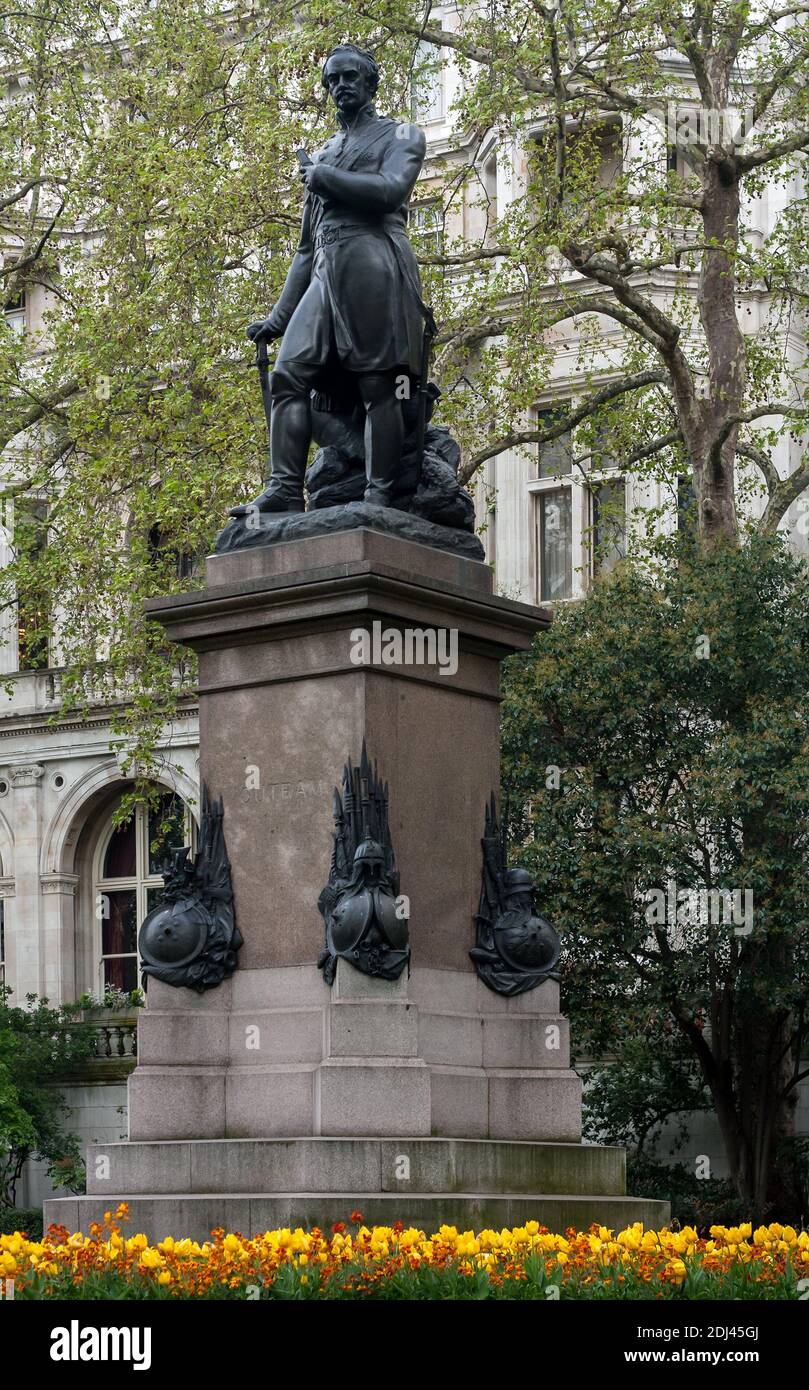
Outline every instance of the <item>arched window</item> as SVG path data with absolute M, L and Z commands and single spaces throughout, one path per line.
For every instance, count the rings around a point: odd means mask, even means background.
M 110 820 L 100 839 L 96 860 L 94 900 L 99 927 L 99 989 L 116 988 L 129 992 L 139 986 L 139 965 L 137 953 L 137 934 L 145 916 L 162 901 L 163 881 L 160 870 L 172 849 L 193 844 L 193 820 L 180 797 L 166 791 L 155 808 L 139 806 L 126 824 L 115 827 Z

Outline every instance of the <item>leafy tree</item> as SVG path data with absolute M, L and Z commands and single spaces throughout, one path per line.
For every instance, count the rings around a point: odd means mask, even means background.
M 645 566 L 631 562 L 580 603 L 565 608 L 529 654 L 512 662 L 504 723 L 505 781 L 515 856 L 534 870 L 547 913 L 566 934 L 568 1005 L 578 1046 L 591 1056 L 619 1055 L 625 1072 L 611 1110 L 612 1123 L 641 1134 L 666 1112 L 686 1111 L 704 1089 L 717 1116 L 734 1184 L 756 1214 L 799 1212 L 798 1182 L 787 1153 L 806 1045 L 806 998 L 809 981 L 809 574 L 776 537 L 755 537 L 743 551 L 725 543 L 702 555 L 692 540 L 659 542 Z M 721 889 L 751 896 L 723 901 Z
M 352 7 L 330 0 L 309 9 L 289 0 L 254 0 L 240 12 L 216 0 L 44 0 L 8 9 L 0 38 L 7 97 L 0 133 L 0 237 L 10 253 L 0 270 L 6 298 L 47 285 L 52 294 L 44 344 L 0 329 L 0 433 L 12 497 L 25 491 L 48 504 L 48 546 L 26 545 L 20 528 L 17 560 L 0 575 L 0 603 L 26 602 L 27 643 L 69 666 L 60 690 L 65 705 L 119 694 L 136 674 L 139 693 L 115 714 L 115 732 L 132 737 L 132 767 L 148 771 L 158 722 L 171 716 L 194 678 L 141 615 L 143 597 L 199 583 L 199 564 L 234 499 L 251 494 L 264 470 L 264 424 L 243 326 L 276 299 L 297 237 L 301 194 L 293 150 L 316 145 L 334 123 L 318 78 L 323 54 L 347 34 L 374 49 L 382 66 L 384 109 L 406 116 L 429 67 L 449 56 L 461 66 L 462 87 L 453 116 L 457 133 L 422 185 L 444 214 L 444 247 L 416 234 L 425 283 L 442 327 L 434 369 L 444 392 L 442 415 L 462 439 L 466 480 L 502 448 L 537 445 L 573 428 L 577 469 L 607 455 L 622 467 L 670 481 L 693 472 L 702 538 L 737 534 L 736 504 L 765 489 L 764 531 L 776 529 L 809 481 L 801 450 L 805 348 L 796 331 L 805 309 L 806 200 L 797 181 L 809 143 L 807 6 L 759 7 L 723 0 L 664 10 L 646 0 L 563 0 L 551 8 L 516 0 L 443 10 L 443 23 L 419 0 L 375 0 Z M 529 412 L 552 381 L 557 351 L 575 324 L 577 401 L 564 418 L 534 422 Z M 525 195 L 496 210 L 481 175 L 481 153 L 495 137 L 499 166 Z M 766 188 L 791 194 L 764 244 L 750 225 L 753 202 Z M 424 39 L 435 56 L 424 70 Z
M 293 149 L 324 132 L 325 94 L 316 86 L 316 53 L 283 42 L 272 6 L 236 22 L 230 7 L 204 0 L 133 1 L 43 0 L 43 4 L 14 6 L 4 17 L 0 47 L 9 96 L 0 128 L 0 242 L 11 251 L 2 268 L 5 297 L 46 288 L 51 295 L 44 336 L 22 337 L 0 326 L 0 447 L 6 446 L 7 498 L 30 495 L 47 504 L 47 546 L 31 543 L 31 525 L 19 506 L 14 521 L 15 562 L 0 574 L 0 603 L 25 605 L 27 648 L 51 641 L 51 663 L 68 665 L 60 689 L 64 706 L 132 694 L 114 713 L 114 731 L 132 738 L 132 769 L 147 773 L 157 728 L 187 693 L 195 672 L 166 650 L 159 630 L 143 620 L 142 602 L 149 594 L 187 589 L 234 499 L 251 493 L 265 470 L 264 419 L 243 327 L 277 297 L 298 231 L 300 194 Z
M 631 998 L 614 999 L 610 1020 L 615 1037 L 613 1057 L 600 1057 L 594 1066 L 586 1071 L 585 1112 L 585 1135 L 594 1141 L 619 1144 L 630 1150 L 635 1158 L 645 1158 L 659 1136 L 664 1124 L 673 1119 L 679 1121 L 675 1136 L 675 1148 L 688 1138 L 687 1119 L 693 1112 L 710 1108 L 709 1094 L 689 1047 L 675 1031 L 670 1019 L 645 1019 L 639 1030 L 633 1018 Z M 574 1007 L 581 1012 L 577 1018 L 576 1049 L 581 1059 L 581 1036 L 586 1036 L 592 1024 L 585 1001 L 578 998 Z
M 91 1055 L 93 1044 L 91 1030 L 71 1025 L 74 1016 L 70 1008 L 51 1009 L 46 1000 L 28 996 L 28 1008 L 14 1007 L 9 1003 L 10 989 L 0 987 L 0 1208 L 14 1206 L 17 1185 L 27 1158 L 46 1160 L 49 1176 L 62 1185 L 73 1186 L 81 1169 L 80 1141 L 64 1127 L 66 1107 L 57 1086 L 70 1071 Z
M 799 177 L 809 145 L 809 7 L 714 0 L 661 6 L 652 0 L 557 0 L 546 7 L 527 0 L 492 0 L 481 6 L 459 6 L 441 22 L 425 6 L 402 0 L 372 0 L 359 6 L 373 32 L 418 36 L 460 63 L 464 87 L 458 104 L 459 154 L 448 173 L 444 206 L 450 211 L 465 178 L 480 181 L 478 153 L 494 130 L 507 174 L 527 181 L 527 195 L 485 226 L 481 245 L 459 244 L 436 263 L 463 269 L 463 294 L 449 294 L 441 362 L 445 386 L 461 385 L 458 402 L 479 439 L 466 463 L 466 476 L 505 447 L 546 442 L 575 425 L 582 469 L 601 455 L 660 478 L 692 471 L 700 533 L 705 540 L 738 535 L 737 499 L 758 485 L 768 494 L 762 529 L 773 530 L 809 483 L 809 465 L 795 441 L 806 429 L 805 346 L 791 335 L 806 310 L 806 200 Z M 575 321 L 581 335 L 573 371 L 583 384 L 569 419 L 526 427 L 525 414 L 548 384 L 554 357 Z M 764 244 L 752 227 L 755 199 L 791 186 L 792 195 Z M 780 475 L 772 455 L 779 439 L 791 441 L 789 477 Z

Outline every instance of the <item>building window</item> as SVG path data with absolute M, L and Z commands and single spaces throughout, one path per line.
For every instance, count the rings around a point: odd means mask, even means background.
M 572 495 L 569 486 L 556 489 L 543 491 L 538 496 L 538 540 L 540 600 L 545 602 L 571 598 L 572 594 Z
M 559 482 L 566 480 L 562 486 L 543 488 L 536 496 L 536 540 L 538 595 L 540 603 L 571 598 L 573 590 L 573 494 L 571 485 L 573 468 L 573 441 L 571 432 L 566 430 L 554 438 L 537 445 L 537 475 L 539 479 Z M 541 431 L 562 423 L 569 411 L 569 402 L 564 401 L 537 410 L 537 426 Z
M 418 46 L 412 74 L 411 95 L 411 113 L 413 121 L 432 122 L 443 120 L 445 114 L 444 73 L 443 57 L 438 46 L 422 40 Z
M 566 124 L 564 147 L 568 183 L 583 185 L 596 197 L 600 191 L 613 190 L 623 170 L 623 131 L 619 122 L 609 122 L 597 127 L 588 125 L 582 129 L 574 120 Z M 545 123 L 532 134 L 527 150 L 534 180 L 541 186 L 555 170 L 556 150 L 556 129 L 552 123 Z
M 590 424 L 590 430 L 589 457 L 585 465 L 591 472 L 598 472 L 615 469 L 618 465 L 618 460 L 609 450 L 609 433 L 604 423 L 594 419 Z
M 667 120 L 667 141 L 666 150 L 667 168 L 669 172 L 684 180 L 694 173 L 694 163 L 690 150 L 697 145 L 707 146 L 722 143 L 724 121 L 718 109 L 714 112 L 695 106 L 685 106 L 675 110 L 669 105 Z
M 493 244 L 498 218 L 498 194 L 497 157 L 495 152 L 484 162 L 481 173 L 481 178 L 484 192 L 487 236 L 487 244 Z
M 613 188 L 621 174 L 623 166 L 623 132 L 619 123 L 605 125 L 600 132 L 598 155 L 598 182 L 601 187 L 607 189 Z
M 410 206 L 408 214 L 409 225 L 419 239 L 420 248 L 426 255 L 442 255 L 444 229 L 442 204 L 438 199 L 433 201 L 416 203 Z
M 538 477 L 544 478 L 569 476 L 572 472 L 573 458 L 573 444 L 571 431 L 566 431 L 553 439 L 538 445 Z M 565 405 L 540 409 L 537 413 L 538 429 L 543 430 L 551 428 L 564 419 L 568 409 Z
M 27 299 L 24 286 L 17 293 L 4 301 L 3 310 L 6 323 L 13 333 L 21 335 L 25 332 L 27 320 Z M 13 260 L 5 264 L 14 264 Z
M 595 486 L 592 493 L 592 568 L 594 574 L 606 574 L 613 570 L 626 555 L 626 492 L 624 479 L 619 479 Z
M 5 971 L 5 962 L 6 958 L 5 947 L 5 928 L 4 899 L 0 896 L 0 990 L 4 987 L 6 982 Z
M 138 806 L 129 821 L 117 828 L 110 823 L 100 840 L 94 898 L 100 927 L 99 958 L 99 989 L 116 988 L 129 992 L 139 985 L 139 964 L 137 952 L 137 936 L 144 917 L 164 900 L 161 870 L 172 850 L 193 843 L 193 822 L 181 798 L 168 792 L 161 795 L 156 807 Z
M 538 445 L 537 478 L 529 483 L 529 490 L 535 497 L 535 551 L 536 601 L 544 603 L 576 598 L 587 583 L 587 577 L 611 571 L 626 554 L 626 480 L 616 473 L 620 462 L 610 451 L 610 434 L 607 420 L 591 419 L 574 431 L 566 427 L 552 439 Z M 572 408 L 569 399 L 552 403 L 537 412 L 538 426 L 542 431 L 565 424 Z
M 34 573 L 37 559 L 47 545 L 47 503 L 29 498 L 19 498 L 14 504 L 14 547 L 26 573 L 24 581 L 18 587 L 17 609 L 18 613 L 18 670 L 31 671 L 47 668 L 48 663 L 48 636 L 49 614 L 47 602 Z
M 149 529 L 147 540 L 147 546 L 151 568 L 159 574 L 164 574 L 168 571 L 173 571 L 175 578 L 181 581 L 193 576 L 195 564 L 195 556 L 167 541 L 158 522 Z

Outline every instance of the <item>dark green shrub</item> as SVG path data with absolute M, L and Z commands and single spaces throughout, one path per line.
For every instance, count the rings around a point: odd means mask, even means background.
M 32 1209 L 0 1207 L 0 1235 L 12 1234 L 16 1231 L 22 1232 L 31 1240 L 40 1240 L 43 1233 L 43 1211 L 37 1207 Z

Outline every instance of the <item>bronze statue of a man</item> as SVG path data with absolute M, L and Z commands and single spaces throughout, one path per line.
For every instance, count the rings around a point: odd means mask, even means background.
M 300 242 L 279 300 L 266 319 L 249 325 L 248 336 L 255 342 L 284 337 L 271 378 L 270 481 L 251 507 L 273 512 L 304 511 L 303 482 L 312 433 L 311 392 L 357 396 L 365 408 L 366 502 L 389 506 L 403 442 L 402 379 L 412 382 L 420 375 L 425 320 L 429 314 L 422 301 L 418 268 L 406 233 L 408 201 L 424 161 L 426 141 L 419 127 L 378 116 L 372 104 L 379 76 L 374 57 L 349 43 L 333 48 L 323 67 L 322 82 L 336 106 L 341 129 L 300 173 L 306 187 Z M 243 515 L 247 507 L 233 508 L 233 515 Z

